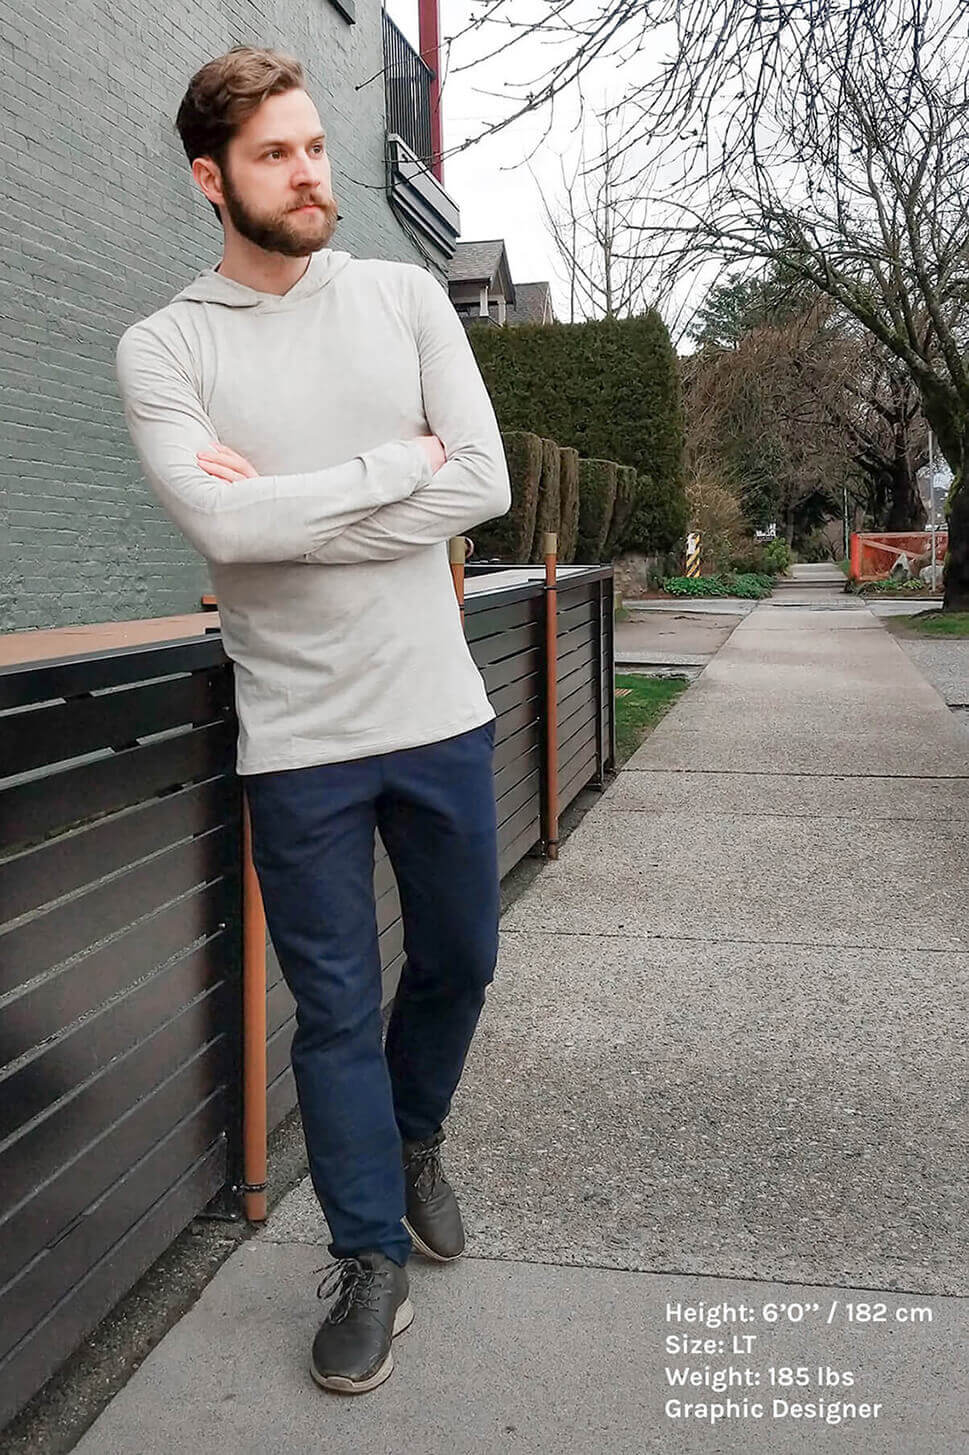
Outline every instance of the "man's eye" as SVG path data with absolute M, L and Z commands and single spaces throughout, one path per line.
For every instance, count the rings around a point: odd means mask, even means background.
M 283 154 L 279 149 L 274 149 L 266 155 L 269 159 Z M 314 148 L 321 152 L 325 150 L 325 143 L 314 144 Z

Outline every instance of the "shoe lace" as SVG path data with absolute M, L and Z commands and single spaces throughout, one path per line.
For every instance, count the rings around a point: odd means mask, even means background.
M 313 1271 L 326 1273 L 317 1289 L 317 1298 L 324 1298 L 334 1292 L 338 1293 L 328 1313 L 328 1320 L 335 1323 L 344 1320 L 355 1306 L 363 1307 L 376 1312 L 375 1293 L 375 1270 L 356 1257 L 348 1256 Z
M 417 1195 L 422 1202 L 430 1199 L 443 1175 L 439 1150 L 440 1142 L 444 1139 L 438 1137 L 426 1144 L 420 1144 L 407 1154 L 407 1169 L 417 1172 L 414 1178 L 414 1188 Z

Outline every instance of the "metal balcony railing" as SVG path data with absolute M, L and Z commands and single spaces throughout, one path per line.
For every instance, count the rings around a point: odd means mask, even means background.
M 433 73 L 409 43 L 390 17 L 384 11 L 383 26 L 387 122 L 388 132 L 398 134 L 414 154 L 430 169 L 432 160 L 430 89 Z

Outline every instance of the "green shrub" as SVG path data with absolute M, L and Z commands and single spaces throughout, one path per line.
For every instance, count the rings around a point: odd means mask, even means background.
M 602 558 L 602 553 L 614 509 L 618 479 L 618 466 L 614 461 L 580 458 L 578 463 L 579 481 L 579 516 L 578 537 L 575 560 L 582 564 L 597 564 Z
M 566 447 L 561 450 L 560 495 L 559 560 L 565 564 L 574 562 L 578 539 L 579 517 L 579 456 L 577 450 Z
M 763 544 L 763 555 L 769 567 L 781 573 L 786 572 L 791 564 L 791 550 L 785 538 L 781 537 Z
M 656 554 L 678 546 L 687 528 L 687 508 L 682 485 L 683 418 L 677 362 L 667 331 L 658 313 L 653 310 L 631 319 L 594 321 L 578 324 L 528 325 L 507 329 L 470 325 L 468 336 L 503 430 L 535 430 L 588 458 L 611 459 L 638 471 L 636 502 L 618 547 Z
M 752 573 L 736 574 L 726 574 L 693 578 L 685 577 L 668 577 L 663 580 L 663 589 L 672 595 L 680 597 L 720 596 L 732 596 L 750 599 L 763 599 L 771 594 L 773 577 Z
M 765 564 L 765 558 L 762 546 L 751 538 L 747 537 L 735 545 L 729 556 L 728 569 L 738 572 L 744 572 L 762 569 Z
M 546 532 L 559 533 L 560 519 L 560 462 L 561 452 L 556 442 L 549 439 L 542 439 L 542 464 L 534 536 L 530 561 L 537 564 L 543 560 L 543 538 Z
M 508 514 L 475 526 L 473 533 L 476 559 L 494 558 L 511 562 L 529 562 L 534 537 L 542 464 L 542 440 L 533 433 L 511 431 L 501 435 L 511 484 L 512 503 Z
M 785 539 L 781 538 L 768 542 L 759 542 L 749 537 L 738 544 L 729 555 L 729 570 L 742 573 L 752 573 L 774 576 L 786 572 L 791 564 L 791 552 Z
M 933 590 L 917 576 L 903 581 L 890 578 L 852 583 L 853 586 L 857 586 L 859 593 L 913 594 L 938 595 L 939 593 Z
M 680 597 L 693 596 L 723 596 L 727 594 L 727 589 L 722 579 L 718 576 L 693 578 L 681 576 L 663 578 L 662 588 L 672 595 Z
M 749 599 L 761 599 L 770 595 L 773 587 L 773 576 L 762 573 L 739 573 L 737 574 L 726 574 L 723 578 L 728 589 L 728 594 Z
M 635 467 L 619 465 L 617 475 L 617 488 L 614 508 L 603 552 L 603 560 L 612 560 L 620 551 L 634 507 L 637 494 L 638 476 Z

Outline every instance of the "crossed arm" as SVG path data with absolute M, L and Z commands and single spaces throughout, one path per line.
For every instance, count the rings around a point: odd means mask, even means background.
M 427 274 L 415 269 L 408 280 L 414 288 L 422 393 L 430 437 L 390 441 L 343 464 L 300 474 L 264 476 L 229 446 L 219 441 L 182 363 L 156 341 L 123 337 L 117 350 L 117 372 L 131 434 L 149 482 L 172 519 L 201 554 L 218 563 L 287 560 L 331 564 L 395 558 L 459 534 L 510 509 L 510 489 L 501 440 L 491 403 L 461 324 L 443 289 Z

